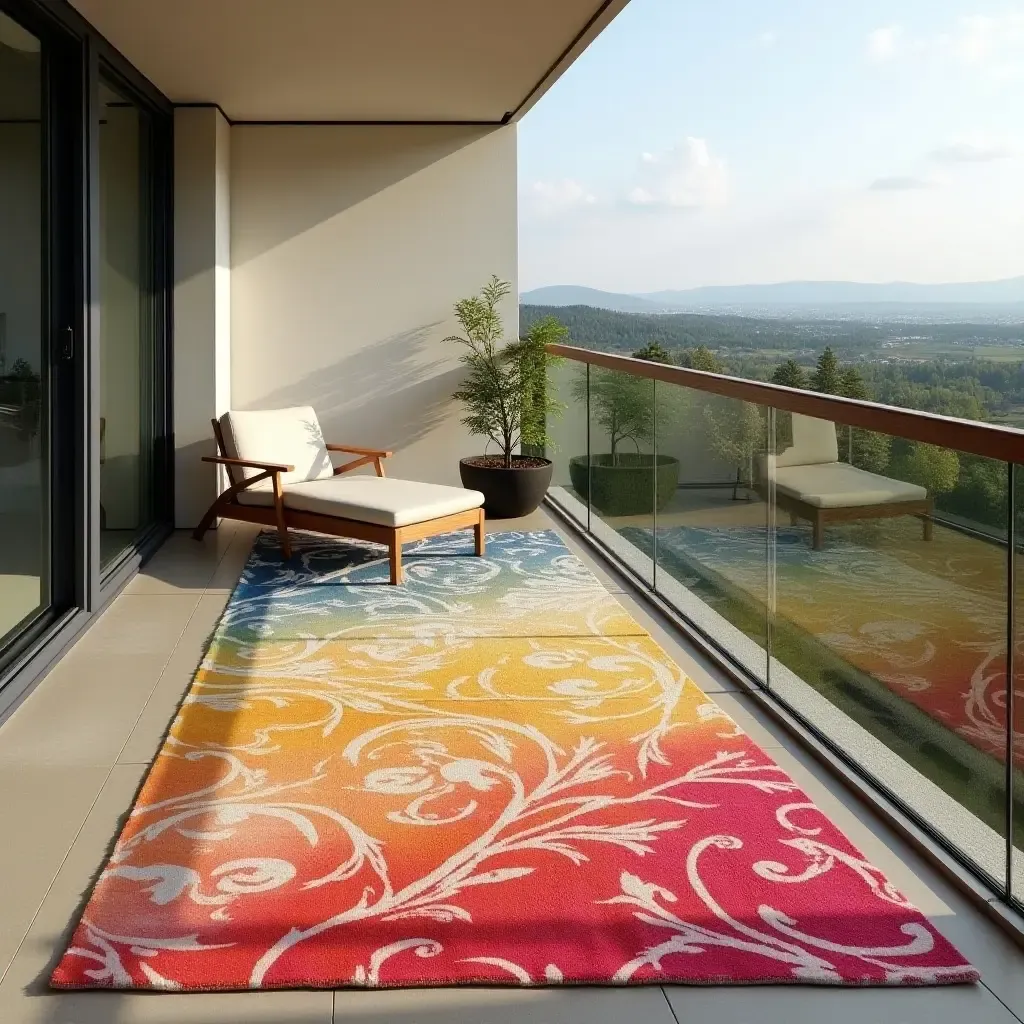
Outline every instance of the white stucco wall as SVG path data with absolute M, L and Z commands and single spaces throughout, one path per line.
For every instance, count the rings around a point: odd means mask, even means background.
M 482 450 L 482 441 L 467 436 L 450 395 L 461 378 L 457 347 L 441 340 L 456 330 L 451 308 L 458 298 L 477 292 L 493 272 L 513 285 L 503 312 L 510 337 L 517 333 L 516 128 L 413 126 L 235 126 L 231 128 L 231 399 L 233 407 L 249 410 L 310 403 L 317 409 L 328 440 L 395 449 L 389 474 L 457 484 L 459 457 Z
M 175 516 L 178 527 L 193 527 L 216 496 L 219 477 L 213 466 L 201 462 L 201 456 L 215 452 L 210 420 L 230 408 L 230 127 L 216 107 L 179 108 L 175 111 L 174 316 L 174 423 L 176 452 L 175 481 Z

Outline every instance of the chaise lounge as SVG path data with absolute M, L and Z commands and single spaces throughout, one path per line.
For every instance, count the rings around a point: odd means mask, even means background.
M 924 540 L 931 540 L 933 501 L 921 486 L 863 470 L 839 461 L 836 428 L 833 422 L 794 414 L 792 418 L 793 445 L 776 456 L 762 457 L 760 489 L 763 495 L 767 488 L 769 460 L 773 460 L 776 505 L 789 513 L 793 522 L 798 518 L 811 521 L 813 531 L 813 548 L 818 551 L 823 546 L 825 525 L 830 522 L 912 515 L 922 518 Z
M 402 583 L 402 543 L 468 527 L 474 530 L 476 555 L 483 556 L 485 544 L 484 496 L 480 491 L 386 477 L 382 462 L 393 454 L 389 451 L 325 443 L 316 414 L 310 406 L 264 411 L 229 412 L 212 422 L 219 455 L 203 457 L 203 461 L 224 466 L 231 484 L 213 503 L 192 534 L 199 541 L 218 517 L 276 526 L 285 558 L 291 555 L 288 529 L 300 529 L 376 542 L 389 547 L 390 584 Z M 331 460 L 331 451 L 357 456 L 337 468 Z M 377 475 L 344 476 L 352 471 L 373 464 Z

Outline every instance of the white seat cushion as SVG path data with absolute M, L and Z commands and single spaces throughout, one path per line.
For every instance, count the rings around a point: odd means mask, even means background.
M 485 496 L 476 490 L 397 479 L 372 476 L 343 475 L 326 479 L 289 484 L 284 488 L 284 503 L 286 508 L 392 527 L 401 527 L 481 507 Z M 250 489 L 239 494 L 239 501 L 248 504 L 272 505 L 273 497 L 271 489 L 257 485 L 260 489 Z
M 793 497 L 813 506 L 825 508 L 851 507 L 926 499 L 927 490 L 920 486 L 868 472 L 844 463 L 835 463 L 776 468 L 775 477 L 776 491 Z
M 327 478 L 333 476 L 333 467 L 315 411 L 309 406 L 273 410 L 228 412 L 220 419 L 225 446 L 229 457 L 272 463 L 293 465 L 295 470 L 280 475 L 284 484 Z M 242 469 L 244 477 L 258 476 L 259 470 Z

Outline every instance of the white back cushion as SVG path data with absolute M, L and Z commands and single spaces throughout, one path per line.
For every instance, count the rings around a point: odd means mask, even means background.
M 793 413 L 792 418 L 793 445 L 778 455 L 775 463 L 777 467 L 813 465 L 838 462 L 838 446 L 835 426 L 834 422 L 809 417 Z
M 333 466 L 328 453 L 317 417 L 312 407 L 307 406 L 273 410 L 228 412 L 220 419 L 225 445 L 229 457 L 295 466 L 293 470 L 280 476 L 284 484 L 327 478 L 333 476 Z M 257 475 L 261 470 L 243 469 L 242 474 L 247 477 Z

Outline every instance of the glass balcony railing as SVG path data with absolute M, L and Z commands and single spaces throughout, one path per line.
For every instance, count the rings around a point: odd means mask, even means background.
M 817 394 L 563 346 L 551 346 L 562 357 L 550 381 L 566 411 L 556 428 L 555 476 L 550 498 L 558 508 L 672 608 L 750 682 L 764 690 L 1017 908 L 1024 904 L 1024 712 L 1013 700 L 1015 649 L 1024 633 L 1023 611 L 1024 501 L 1024 432 Z

